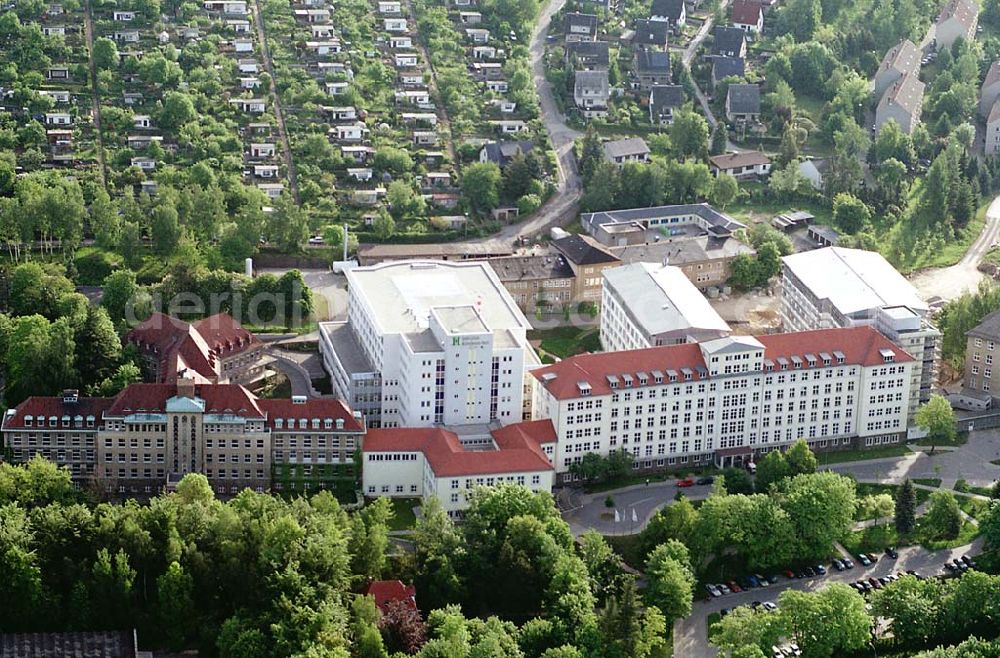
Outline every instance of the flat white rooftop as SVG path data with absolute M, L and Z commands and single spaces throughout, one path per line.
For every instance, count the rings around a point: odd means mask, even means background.
M 490 331 L 501 334 L 504 330 L 527 331 L 531 326 L 488 263 L 416 260 L 381 263 L 377 265 L 352 269 L 347 274 L 350 295 L 358 295 L 371 308 L 382 334 L 419 333 L 427 328 L 431 309 L 454 309 L 458 307 L 470 307 L 477 310 L 478 321 Z M 460 318 L 450 311 L 443 312 L 450 317 L 448 324 L 462 325 Z M 469 314 L 458 312 L 467 320 Z
M 643 330 L 652 336 L 664 333 L 690 329 L 715 330 L 728 333 L 730 328 L 686 276 L 679 267 L 641 262 L 604 270 L 605 284 L 615 292 Z
M 919 297 L 915 288 L 878 253 L 869 251 L 836 247 L 828 247 L 821 249 L 785 256 L 782 260 L 791 273 L 819 299 L 827 299 L 841 314 L 848 316 L 864 311 L 889 306 L 904 306 L 925 317 L 929 306 Z

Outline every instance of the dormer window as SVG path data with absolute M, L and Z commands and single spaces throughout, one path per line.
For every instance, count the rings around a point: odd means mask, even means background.
M 890 349 L 884 348 L 879 351 L 884 363 L 889 363 L 894 362 L 895 353 Z
M 628 374 L 622 374 L 622 380 L 625 387 L 631 387 L 633 384 L 633 377 Z
M 28 415 L 24 417 L 24 426 L 27 427 L 32 427 L 33 425 L 33 420 L 34 420 L 32 415 Z
M 278 429 L 282 429 L 284 420 L 280 418 L 276 418 L 274 422 L 275 422 L 275 428 Z
M 324 429 L 331 429 L 333 422 L 332 424 L 332 419 L 328 418 L 324 418 Z
M 841 365 L 845 363 L 845 355 L 839 351 L 834 351 L 833 355 L 838 365 Z
M 312 429 L 319 429 L 320 427 L 320 419 L 316 418 L 312 420 Z

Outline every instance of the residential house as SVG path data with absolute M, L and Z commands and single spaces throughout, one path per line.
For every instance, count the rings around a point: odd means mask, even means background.
M 411 36 L 407 35 L 392 35 L 389 40 L 389 47 L 394 50 L 408 50 L 413 48 L 413 41 Z
M 232 40 L 234 51 L 239 54 L 253 53 L 254 48 L 254 43 L 252 39 L 248 38 L 241 38 Z
M 745 78 L 745 59 L 737 57 L 715 57 L 712 61 L 712 85 L 714 89 L 722 79 L 733 77 L 740 78 Z
M 55 79 L 63 80 L 70 79 L 69 68 L 65 66 L 50 66 L 46 71 L 45 78 L 51 80 L 57 80 Z
M 55 104 L 66 104 L 70 102 L 71 98 L 71 93 L 67 90 L 37 90 L 39 95 L 51 98 Z
M 638 88 L 643 91 L 648 91 L 653 85 L 669 85 L 672 80 L 669 51 L 662 51 L 641 49 L 635 52 L 635 72 Z
M 47 25 L 42 27 L 42 32 L 44 36 L 66 36 L 66 27 L 61 25 Z M 116 36 L 117 39 L 117 33 Z
M 872 90 L 876 101 L 880 101 L 884 93 L 904 75 L 918 75 L 920 68 L 921 52 L 909 39 L 905 39 L 886 52 L 872 82 Z
M 680 32 L 686 24 L 686 19 L 687 15 L 684 0 L 653 0 L 651 11 L 650 20 L 664 22 L 668 23 L 671 27 L 675 34 Z
M 148 129 L 152 128 L 152 120 L 150 115 L 140 114 L 133 116 L 133 124 L 134 128 L 139 130 Z
M 256 187 L 260 190 L 270 199 L 276 199 L 280 198 L 284 191 L 284 184 L 280 182 L 275 183 L 257 183 Z
M 332 127 L 329 132 L 337 142 L 361 142 L 369 132 L 364 123 L 357 122 L 355 123 L 343 124 Z
M 407 22 L 406 18 L 383 18 L 384 28 L 385 32 L 408 32 Z
M 150 172 L 156 170 L 156 160 L 148 157 L 133 157 L 130 162 L 132 167 L 136 167 L 145 172 Z
M 566 44 L 565 53 L 567 63 L 577 70 L 584 70 L 607 69 L 609 65 L 609 43 L 602 41 L 574 41 Z
M 159 135 L 129 135 L 127 138 L 127 145 L 130 149 L 137 150 L 146 150 L 152 142 L 157 142 L 162 143 L 163 137 Z
M 329 10 L 324 8 L 314 9 L 295 9 L 294 12 L 296 19 L 308 23 L 312 23 L 329 24 L 331 15 Z
M 940 13 L 936 23 L 935 30 L 936 47 L 939 49 L 948 48 L 959 38 L 971 41 L 975 36 L 978 23 L 979 5 L 978 0 L 949 0 Z
M 274 158 L 276 153 L 276 146 L 272 143 L 251 143 L 250 148 L 250 157 L 256 159 L 267 159 Z
M 1000 59 L 992 63 L 988 71 L 980 90 L 979 111 L 980 116 L 984 117 L 988 117 L 991 112 L 995 102 L 1000 96 Z
M 379 610 L 384 613 L 389 611 L 389 603 L 400 602 L 412 609 L 417 610 L 415 598 L 416 591 L 413 586 L 406 586 L 399 580 L 381 580 L 370 582 L 364 592 L 365 596 L 371 596 Z
M 135 13 L 131 11 L 113 11 L 113 20 L 117 22 L 132 22 L 135 18 Z
M 380 14 L 389 15 L 397 15 L 402 13 L 402 3 L 398 0 L 379 0 L 378 5 L 378 10 Z
M 992 155 L 1000 153 L 1000 98 L 993 105 L 986 121 L 985 138 L 985 155 Z
M 597 19 L 596 15 L 573 12 L 564 15 L 565 37 L 565 42 L 570 43 L 580 41 L 594 41 L 597 37 Z
M 808 180 L 814 189 L 819 190 L 823 190 L 823 175 L 827 168 L 827 161 L 823 159 L 817 160 L 808 158 L 800 162 L 798 169 L 800 174 Z
M 417 53 L 395 53 L 394 58 L 395 68 L 411 68 L 419 66 L 419 59 Z
M 459 23 L 466 25 L 479 25 L 482 21 L 482 14 L 477 11 L 463 11 L 459 13 Z
M 490 38 L 490 32 L 488 29 L 480 28 L 465 28 L 465 33 L 469 42 L 476 44 L 484 44 L 488 42 Z
M 529 141 L 510 141 L 508 142 L 488 142 L 484 144 L 479 154 L 479 159 L 481 163 L 493 162 L 501 168 L 505 167 L 517 154 L 526 154 L 534 148 L 533 142 Z
M 262 98 L 239 98 L 235 99 L 230 99 L 229 103 L 241 109 L 241 111 L 253 114 L 263 114 L 266 110 L 266 101 Z
M 45 114 L 45 124 L 51 126 L 68 126 L 73 124 L 72 116 L 68 113 L 64 112 L 51 112 Z
M 237 15 L 244 16 L 248 14 L 247 3 L 243 0 L 206 0 L 203 4 L 205 11 L 219 12 L 230 15 Z
M 355 106 L 323 106 L 322 109 L 332 122 L 356 122 L 358 118 L 357 112 Z
M 138 105 L 142 103 L 144 99 L 144 95 L 140 92 L 123 92 L 123 103 L 127 106 L 131 106 Z
M 633 46 L 643 48 L 651 48 L 667 50 L 669 42 L 670 26 L 669 22 L 646 19 L 637 19 L 635 23 L 632 39 Z
M 523 131 L 527 128 L 527 124 L 524 121 L 516 119 L 492 121 L 489 123 L 494 126 L 501 134 L 508 135 L 514 135 Z
M 438 118 L 436 114 L 428 112 L 424 112 L 420 113 L 402 113 L 401 116 L 404 124 L 411 125 L 417 124 L 426 125 L 434 127 L 437 125 Z
M 597 70 L 595 71 L 579 71 L 575 72 L 574 89 L 574 101 L 577 106 L 587 118 L 604 117 L 607 113 L 607 106 L 610 93 L 608 75 L 607 70 Z
M 644 140 L 638 136 L 629 138 L 604 142 L 603 147 L 605 160 L 621 167 L 630 162 L 643 163 L 648 162 L 650 153 L 650 149 Z
M 899 126 L 905 133 L 910 134 L 920 120 L 925 86 L 915 74 L 907 74 L 902 77 L 887 90 L 876 107 L 875 118 L 876 131 L 880 131 L 883 125 L 890 120 L 895 120 Z
M 273 164 L 253 164 L 253 173 L 257 178 L 270 179 L 278 178 L 280 173 L 280 166 Z
M 712 173 L 717 177 L 723 173 L 729 174 L 740 180 L 754 180 L 769 175 L 771 167 L 771 161 L 765 154 L 759 151 L 745 151 L 711 156 L 709 158 L 709 166 Z
M 734 26 L 743 30 L 748 33 L 759 34 L 763 31 L 764 19 L 764 10 L 761 0 L 734 0 L 731 13 L 731 21 Z
M 747 46 L 746 43 L 746 32 L 737 27 L 717 26 L 713 32 L 713 42 L 711 48 L 711 55 L 717 57 L 732 57 L 745 58 Z
M 655 85 L 650 88 L 649 104 L 650 122 L 654 125 L 665 125 L 673 122 L 674 111 L 684 104 L 684 93 L 682 85 Z
M 244 19 L 232 19 L 226 21 L 227 28 L 236 34 L 248 34 L 251 32 L 249 21 Z
M 760 103 L 760 89 L 758 84 L 752 84 L 739 83 L 729 85 L 727 95 L 725 107 L 727 120 L 731 122 L 754 123 L 759 122 L 761 110 Z

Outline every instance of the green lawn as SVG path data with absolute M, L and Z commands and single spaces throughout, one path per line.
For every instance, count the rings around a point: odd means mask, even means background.
M 911 453 L 905 446 L 899 445 L 881 446 L 880 447 L 838 451 L 822 452 L 816 454 L 817 461 L 819 465 L 825 465 L 882 458 L 903 456 Z
M 558 327 L 550 329 L 536 330 L 528 333 L 528 340 L 541 340 L 541 350 L 559 358 L 566 358 L 579 353 L 601 351 L 598 327 Z
M 922 536 L 922 529 L 918 526 L 916 533 L 916 537 L 921 545 L 929 550 L 933 551 L 953 548 L 966 545 L 973 541 L 980 531 L 977 526 L 969 522 L 965 522 L 962 527 L 957 538 L 951 539 L 932 539 Z
M 856 483 L 856 492 L 858 497 L 882 494 L 888 494 L 895 498 L 901 485 L 868 483 Z M 916 497 L 916 502 L 918 506 L 925 502 L 929 497 L 931 492 L 925 489 L 914 489 Z M 854 518 L 858 521 L 867 520 L 872 517 L 861 516 L 859 511 Z
M 765 200 L 761 199 L 745 200 L 733 205 L 725 207 L 727 214 L 740 221 L 749 224 L 764 222 L 769 222 L 775 216 L 795 210 L 802 210 L 812 213 L 816 218 L 816 223 L 828 225 L 832 223 L 832 209 L 827 205 L 812 201 L 804 201 L 800 200 L 786 202 L 770 198 Z M 753 184 L 743 184 L 741 189 L 750 189 Z
M 929 437 L 924 437 L 915 441 L 916 445 L 923 446 L 948 447 L 953 447 L 965 445 L 968 441 L 969 436 L 969 432 L 961 432 L 956 434 L 953 440 L 947 441 L 936 440 Z
M 415 527 L 416 519 L 413 507 L 421 505 L 421 500 L 417 498 L 392 498 L 393 517 L 389 524 L 391 530 L 410 530 Z
M 706 627 L 707 635 L 710 639 L 712 631 L 712 626 L 721 620 L 721 615 L 717 612 L 713 612 L 708 615 L 706 620 L 707 622 Z
M 992 497 L 992 490 L 986 487 L 968 486 L 966 491 L 969 493 L 983 496 L 988 497 Z
M 841 543 L 853 557 L 862 552 L 880 553 L 888 546 L 905 545 L 909 542 L 900 539 L 893 523 L 889 523 L 850 532 L 841 539 Z
M 886 258 L 892 262 L 901 273 L 908 274 L 918 269 L 951 266 L 958 262 L 965 254 L 970 246 L 981 233 L 985 225 L 985 213 L 992 198 L 984 201 L 977 211 L 975 216 L 965 229 L 961 231 L 955 240 L 949 240 L 933 248 L 922 248 L 916 249 L 908 247 L 900 250 L 896 249 L 898 243 L 903 243 L 903 233 L 910 222 L 901 220 L 880 238 L 881 251 Z M 915 197 L 919 192 L 923 179 L 917 178 L 911 189 L 911 207 L 913 206 Z
M 970 516 L 978 520 L 985 514 L 989 507 L 990 502 L 968 496 L 957 495 L 955 496 L 961 510 Z
M 941 478 L 917 478 L 912 480 L 913 483 L 930 487 L 939 488 L 942 482 Z

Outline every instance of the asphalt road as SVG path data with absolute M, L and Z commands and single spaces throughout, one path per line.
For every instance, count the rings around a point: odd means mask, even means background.
M 552 16 L 564 6 L 566 0 L 552 0 L 543 9 L 536 24 L 529 47 L 534 81 L 540 103 L 540 116 L 545 126 L 557 156 L 557 190 L 529 220 L 505 226 L 499 232 L 491 237 L 461 241 L 465 243 L 495 243 L 507 246 L 519 238 L 538 235 L 575 217 L 578 212 L 578 204 L 582 191 L 574 150 L 575 139 L 582 134 L 568 126 L 555 101 L 551 86 L 545 76 L 544 61 L 545 45 Z
M 986 276 L 977 269 L 985 254 L 1000 237 L 1000 197 L 996 197 L 990 205 L 986 214 L 986 224 L 980 235 L 958 263 L 949 267 L 922 270 L 911 277 L 911 282 L 918 290 L 922 298 L 926 299 L 935 296 L 948 300 L 959 296 L 965 291 L 975 289 Z
M 981 551 L 982 539 L 978 538 L 967 546 L 954 549 L 931 552 L 921 547 L 904 547 L 899 550 L 899 556 L 895 561 L 883 555 L 873 566 L 864 569 L 854 558 L 855 568 L 840 573 L 830 568 L 827 575 L 806 579 L 789 580 L 780 575 L 778 584 L 702 601 L 696 601 L 691 615 L 674 623 L 674 656 L 686 658 L 713 658 L 718 655 L 717 649 L 707 643 L 707 616 L 722 609 L 749 604 L 753 601 L 776 601 L 780 592 L 790 588 L 806 591 L 814 591 L 831 582 L 848 583 L 873 576 L 878 577 L 893 573 L 912 569 L 925 576 L 933 576 L 945 573 L 943 563 L 966 554 L 976 555 Z

